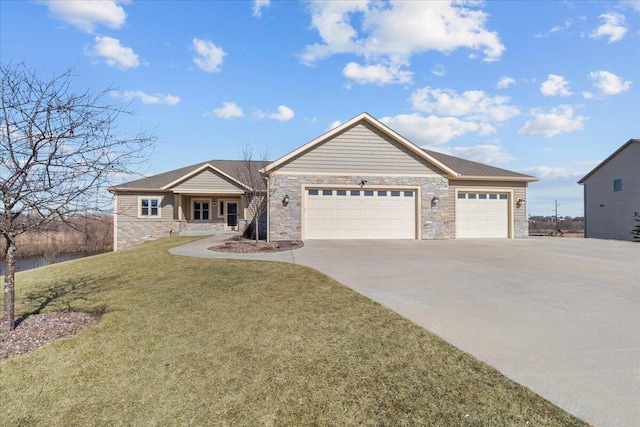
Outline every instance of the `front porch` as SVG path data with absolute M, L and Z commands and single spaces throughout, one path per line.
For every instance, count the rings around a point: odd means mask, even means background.
M 175 208 L 174 217 L 177 223 L 180 235 L 212 235 L 222 231 L 229 232 L 243 232 L 247 225 L 245 195 L 239 192 L 231 193 L 179 193 L 174 193 L 175 201 Z

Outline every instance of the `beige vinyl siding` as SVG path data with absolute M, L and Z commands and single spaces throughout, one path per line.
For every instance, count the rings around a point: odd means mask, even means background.
M 144 221 L 148 219 L 158 221 L 173 221 L 174 209 L 173 205 L 174 197 L 173 193 L 118 193 L 117 198 L 117 208 L 118 222 L 139 221 Z M 138 215 L 140 197 L 152 198 L 157 197 L 161 198 L 160 205 L 160 218 L 155 217 L 149 218 L 139 218 Z
M 526 183 L 522 182 L 496 182 L 474 181 L 465 181 L 449 180 L 449 199 L 451 202 L 448 206 L 448 212 L 451 217 L 455 218 L 455 202 L 456 198 L 455 194 L 456 188 L 463 188 L 467 189 L 472 188 L 478 188 L 478 191 L 496 189 L 496 191 L 508 189 L 513 191 L 513 198 L 510 202 L 514 208 L 514 220 L 518 221 L 527 219 L 526 214 L 526 210 L 524 206 L 520 208 L 515 208 L 515 201 L 519 198 L 526 200 Z
M 242 191 L 237 184 L 224 177 L 217 174 L 211 170 L 205 170 L 173 187 L 172 190 L 178 192 L 189 192 L 200 191 L 208 193 L 231 193 L 238 194 L 242 192 Z
M 417 174 L 431 176 L 442 175 L 438 168 L 419 158 L 412 153 L 370 125 L 364 123 L 360 123 L 348 129 L 310 151 L 293 160 L 279 171 L 287 172 L 326 173 L 347 174 L 361 173 L 374 174 L 413 175 Z

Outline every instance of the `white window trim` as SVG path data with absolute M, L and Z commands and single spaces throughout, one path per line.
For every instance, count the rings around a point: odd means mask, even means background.
M 217 202 L 216 210 L 216 214 L 217 218 L 225 218 L 226 212 L 226 200 L 224 199 L 218 199 Z M 222 214 L 220 214 L 220 209 L 222 206 Z
M 162 204 L 162 196 L 138 196 L 137 211 L 137 217 L 140 219 L 156 219 L 161 218 Z M 142 212 L 142 200 L 148 199 L 149 201 L 154 200 L 158 200 L 158 214 L 156 215 L 143 215 Z M 151 207 L 150 205 L 149 207 L 151 213 Z
M 217 208 L 217 206 L 212 206 L 214 205 L 211 198 L 195 198 L 191 199 L 191 220 L 196 221 L 211 221 L 213 218 L 212 214 L 212 210 L 213 208 Z M 198 220 L 195 219 L 195 202 L 208 202 L 209 204 L 209 219 L 205 220 L 202 219 Z

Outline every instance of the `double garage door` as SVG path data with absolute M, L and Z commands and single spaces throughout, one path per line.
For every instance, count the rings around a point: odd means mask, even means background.
M 457 238 L 507 238 L 509 231 L 508 193 L 463 192 L 459 192 L 457 196 L 456 213 Z
M 304 227 L 306 239 L 416 239 L 416 190 L 388 189 L 350 189 L 310 188 L 305 190 L 305 198 Z

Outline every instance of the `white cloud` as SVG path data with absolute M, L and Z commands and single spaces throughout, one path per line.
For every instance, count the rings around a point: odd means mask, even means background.
M 204 116 L 209 116 L 214 115 L 221 118 L 228 119 L 236 118 L 245 116 L 242 109 L 233 102 L 223 102 L 223 106 L 221 107 L 205 113 Z
M 343 70 L 343 75 L 359 84 L 376 84 L 380 85 L 389 84 L 403 84 L 411 82 L 413 73 L 408 71 L 402 71 L 396 66 L 387 67 L 381 64 L 375 65 L 367 65 L 363 66 L 354 62 L 350 62 Z
M 123 8 L 118 4 L 127 4 L 131 1 L 125 0 L 98 0 L 88 1 L 84 0 L 70 1 L 49 0 L 47 3 L 49 11 L 53 16 L 78 28 L 89 33 L 93 33 L 96 27 L 100 25 L 104 25 L 110 28 L 115 29 L 121 28 L 124 24 L 126 19 L 126 14 Z
M 507 88 L 511 85 L 515 84 L 516 83 L 514 79 L 510 77 L 504 76 L 502 76 L 499 81 L 498 80 L 497 86 L 499 89 L 503 89 Z
M 444 76 L 446 73 L 446 67 L 442 64 L 437 64 L 432 70 L 432 74 L 433 74 L 440 77 Z
M 143 91 L 127 91 L 121 92 L 113 90 L 114 91 L 110 91 L 110 96 L 124 99 L 126 101 L 130 101 L 134 99 L 139 99 L 143 104 L 150 105 L 156 104 L 175 105 L 180 102 L 180 98 L 169 94 L 167 95 L 154 94 L 152 95 L 148 94 Z
M 334 121 L 330 123 L 327 129 L 327 131 L 329 131 L 341 125 L 344 122 L 338 121 Z
M 530 114 L 534 119 L 526 122 L 523 128 L 518 131 L 518 135 L 523 136 L 536 136 L 540 135 L 549 138 L 559 134 L 583 129 L 584 123 L 587 119 L 585 116 L 576 116 L 572 107 L 568 105 L 560 105 L 559 107 L 551 108 L 547 113 L 539 109 L 532 109 Z
M 545 96 L 568 96 L 572 94 L 569 88 L 569 84 L 564 77 L 558 75 L 550 74 L 549 73 L 547 81 L 543 82 L 540 88 L 541 93 Z
M 518 108 L 507 104 L 511 98 L 504 96 L 488 96 L 485 92 L 478 90 L 466 91 L 460 94 L 450 89 L 433 89 L 429 87 L 425 87 L 415 91 L 411 96 L 412 105 L 415 110 L 443 115 L 462 116 L 467 119 L 476 120 L 505 121 L 519 114 Z
M 202 39 L 193 38 L 192 43 L 197 55 L 193 59 L 194 63 L 203 71 L 208 72 L 220 72 L 223 61 L 226 54 L 222 48 L 218 47 L 210 41 Z
M 421 145 L 430 145 L 443 144 L 456 137 L 469 133 L 476 133 L 480 135 L 486 135 L 496 132 L 492 125 L 464 121 L 454 117 L 450 117 L 422 116 L 415 113 L 410 115 L 399 115 L 392 117 L 384 117 L 380 119 L 381 122 L 397 131 L 415 143 Z
M 97 36 L 96 35 L 94 49 L 85 53 L 94 56 L 99 56 L 104 58 L 106 63 L 110 66 L 123 69 L 139 67 L 140 63 L 138 55 L 130 48 L 121 45 L 119 40 L 114 38 L 103 36 Z
M 294 111 L 288 107 L 284 105 L 279 105 L 277 113 L 267 114 L 259 112 L 259 118 L 267 117 L 271 119 L 277 120 L 283 122 L 287 121 L 293 118 L 295 115 Z
M 590 38 L 597 38 L 608 37 L 608 43 L 612 43 L 623 39 L 627 31 L 626 22 L 624 15 L 617 13 L 608 13 L 600 15 L 600 16 L 605 22 L 590 34 Z
M 618 3 L 624 8 L 630 8 L 636 11 L 636 12 L 640 12 L 640 1 L 636 0 L 622 0 Z
M 270 0 L 254 0 L 253 12 L 253 16 L 259 18 L 261 18 L 262 14 L 262 9 L 268 7 L 270 4 Z
M 584 91 L 583 93 L 582 91 L 582 95 L 584 99 L 592 99 L 594 94 L 588 91 Z
M 572 19 L 569 19 L 565 21 L 563 25 L 558 25 L 553 27 L 545 34 L 537 34 L 533 37 L 538 38 L 542 38 L 547 37 L 552 34 L 569 29 L 573 26 L 574 22 Z
M 502 146 L 493 144 L 487 144 L 485 145 L 480 145 L 469 147 L 455 147 L 447 148 L 441 147 L 438 149 L 446 154 L 449 154 L 469 160 L 488 164 L 503 163 L 509 162 L 516 159 L 509 155 Z
M 312 21 L 311 26 L 318 31 L 322 42 L 306 46 L 300 56 L 301 62 L 307 65 L 313 65 L 321 60 L 336 54 L 349 53 L 364 57 L 369 65 L 382 64 L 384 68 L 398 70 L 403 66 L 408 66 L 411 56 L 417 53 L 434 50 L 447 54 L 461 48 L 484 52 L 484 61 L 494 61 L 500 58 L 505 49 L 500 40 L 498 34 L 485 28 L 488 15 L 483 11 L 470 8 L 477 3 L 469 2 L 410 2 L 393 0 L 388 2 L 356 1 L 343 2 L 333 1 L 312 1 L 310 8 Z
M 594 86 L 600 90 L 603 95 L 615 95 L 628 90 L 633 82 L 629 80 L 624 80 L 618 76 L 608 71 L 599 71 L 589 73 L 589 78 L 595 81 Z
M 584 173 L 575 171 L 570 168 L 562 167 L 541 166 L 532 167 L 523 169 L 523 173 L 532 175 L 544 180 L 575 178 L 576 181 L 585 174 Z

